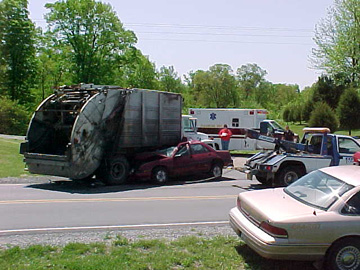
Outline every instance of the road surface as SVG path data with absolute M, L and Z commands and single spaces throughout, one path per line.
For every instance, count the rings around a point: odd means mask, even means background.
M 222 179 L 218 180 L 188 179 L 184 181 L 177 181 L 165 186 L 155 186 L 148 183 L 137 183 L 119 186 L 104 186 L 99 183 L 92 187 L 86 184 L 81 184 L 68 181 L 62 181 L 39 184 L 0 184 L 0 234 L 6 234 L 41 231 L 86 229 L 146 226 L 156 226 L 165 224 L 218 223 L 226 223 L 228 219 L 228 212 L 235 204 L 237 194 L 250 188 L 258 186 L 258 182 L 245 180 L 244 174 L 230 169 L 226 169 Z

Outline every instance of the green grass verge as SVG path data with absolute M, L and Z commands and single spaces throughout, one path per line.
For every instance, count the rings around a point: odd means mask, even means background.
M 183 237 L 173 241 L 159 240 L 146 240 L 142 239 L 132 242 L 125 238 L 120 236 L 112 244 L 98 243 L 85 244 L 79 243 L 72 243 L 62 247 L 44 246 L 36 245 L 23 249 L 16 247 L 4 250 L 0 250 L 0 269 L 9 269 L 14 270 L 21 269 L 77 269 L 81 270 L 102 269 L 120 269 L 124 270 L 149 269 L 171 269 L 175 270 L 182 269 L 238 269 L 298 269 L 299 263 L 294 265 L 290 262 L 269 261 L 260 257 L 236 237 L 230 237 L 220 236 L 209 239 L 195 236 Z M 301 269 L 307 269 L 308 264 L 300 263 Z
M 20 145 L 21 141 L 17 140 L 13 140 L 0 138 L 0 178 L 12 176 L 17 177 L 23 175 L 29 175 L 24 170 L 25 165 L 23 161 L 23 156 L 19 153 Z

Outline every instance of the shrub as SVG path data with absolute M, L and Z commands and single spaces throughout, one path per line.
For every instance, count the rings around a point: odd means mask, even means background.
M 16 102 L 4 97 L 0 97 L 0 133 L 2 134 L 21 135 L 25 135 L 26 133 L 31 114 L 27 111 L 25 107 L 21 105 Z
M 327 127 L 332 131 L 330 132 L 334 132 L 338 129 L 339 122 L 336 115 L 329 105 L 323 102 L 319 102 L 314 105 L 314 109 L 311 114 L 309 122 L 309 126 L 312 127 Z

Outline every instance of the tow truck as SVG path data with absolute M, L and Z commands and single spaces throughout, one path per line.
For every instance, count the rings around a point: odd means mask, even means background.
M 304 135 L 300 143 L 291 142 L 272 137 L 262 135 L 257 131 L 249 129 L 246 135 L 251 138 L 275 144 L 275 149 L 272 151 L 262 151 L 250 157 L 239 171 L 246 173 L 247 179 L 252 180 L 253 176 L 263 184 L 271 186 L 287 186 L 302 176 L 312 171 L 323 167 L 353 164 L 353 156 L 355 152 L 360 151 L 360 142 L 352 137 L 343 135 L 331 134 L 329 128 L 303 128 Z

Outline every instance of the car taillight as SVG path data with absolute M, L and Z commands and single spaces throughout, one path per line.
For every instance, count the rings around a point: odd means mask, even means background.
M 260 228 L 267 232 L 273 236 L 284 238 L 287 238 L 288 236 L 288 234 L 286 230 L 278 227 L 276 227 L 268 223 L 263 221 L 260 225 Z

